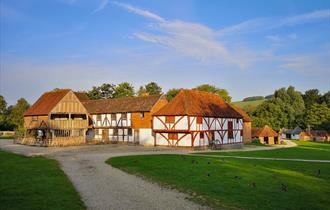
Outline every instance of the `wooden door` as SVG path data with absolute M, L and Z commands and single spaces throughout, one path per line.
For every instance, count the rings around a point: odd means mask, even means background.
M 136 129 L 134 131 L 134 143 L 139 143 L 139 131 L 140 130 Z
M 102 132 L 102 140 L 105 141 L 109 141 L 109 130 L 107 129 L 103 129 Z

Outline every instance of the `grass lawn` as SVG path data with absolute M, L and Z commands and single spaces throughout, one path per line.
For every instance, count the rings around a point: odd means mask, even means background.
M 297 147 L 280 149 L 265 151 L 256 151 L 234 152 L 223 152 L 207 153 L 203 153 L 201 154 L 215 155 L 236 156 L 259 157 L 263 157 L 286 158 L 308 159 L 323 160 L 330 160 L 330 144 L 328 143 L 322 143 L 306 141 L 293 141 L 298 145 Z
M 47 159 L 43 157 L 26 157 L 2 151 L 0 151 L 0 209 L 52 209 L 56 210 L 63 209 L 73 210 L 80 209 L 85 209 L 84 205 L 75 189 L 64 173 L 59 167 L 58 163 L 54 160 Z
M 4 140 L 13 139 L 15 137 L 11 136 L 0 136 L 0 140 Z
M 197 156 L 169 155 L 144 155 L 142 156 L 137 156 L 117 157 L 109 159 L 107 163 L 115 167 L 130 173 L 135 174 L 169 187 L 173 187 L 193 195 L 192 199 L 200 203 L 209 205 L 218 209 L 329 209 L 330 203 L 329 197 L 330 193 L 330 164 L 324 163 L 313 163 L 282 161 L 256 160 L 227 159 Z
M 263 100 L 247 101 L 239 101 L 231 103 L 233 104 L 240 107 L 241 109 L 245 110 L 249 108 L 250 107 L 255 107 L 257 106 L 266 100 L 267 99 L 261 99 Z

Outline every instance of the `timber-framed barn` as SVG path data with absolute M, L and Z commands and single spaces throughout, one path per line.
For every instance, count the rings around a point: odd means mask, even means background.
M 129 97 L 117 99 L 111 99 L 89 100 L 86 94 L 73 91 L 69 89 L 61 89 L 56 91 L 46 92 L 25 112 L 24 117 L 25 136 L 17 142 L 25 144 L 36 144 L 46 146 L 61 146 L 102 143 L 131 143 L 149 146 L 198 147 L 205 147 L 215 142 L 222 145 L 236 145 L 251 141 L 251 121 L 243 111 L 233 107 L 218 96 L 214 94 L 193 90 L 183 90 L 169 103 L 163 95 L 155 95 L 136 97 Z

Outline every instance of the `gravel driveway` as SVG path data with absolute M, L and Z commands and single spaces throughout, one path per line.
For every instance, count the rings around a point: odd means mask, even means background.
M 48 148 L 18 145 L 12 143 L 12 141 L 0 141 L 0 149 L 29 156 L 34 155 L 43 155 L 58 160 L 62 168 L 69 178 L 81 196 L 88 209 L 98 209 L 102 210 L 115 209 L 186 209 L 207 209 L 207 208 L 194 203 L 187 199 L 189 195 L 172 190 L 160 187 L 159 185 L 148 182 L 140 178 L 121 171 L 105 163 L 108 158 L 117 156 L 143 154 L 184 154 L 190 152 L 186 150 L 177 150 L 166 148 L 151 148 L 138 146 L 116 145 L 99 145 L 72 147 L 56 148 Z

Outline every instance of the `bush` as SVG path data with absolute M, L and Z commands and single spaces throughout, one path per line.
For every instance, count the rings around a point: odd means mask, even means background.
M 23 138 L 26 132 L 26 129 L 23 127 L 19 127 L 15 129 L 15 139 L 18 139 Z
M 265 98 L 262 96 L 254 96 L 250 97 L 247 97 L 242 100 L 244 101 L 251 101 L 262 100 Z

